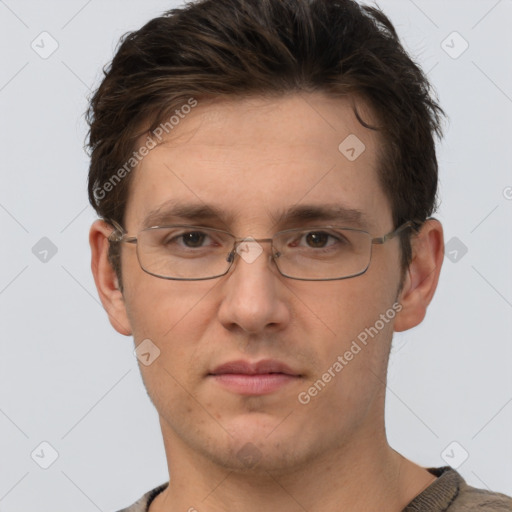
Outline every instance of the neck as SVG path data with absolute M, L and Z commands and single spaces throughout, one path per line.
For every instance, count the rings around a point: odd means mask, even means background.
M 177 511 L 222 512 L 233 510 L 241 512 L 258 512 L 277 508 L 282 512 L 319 512 L 365 510 L 378 510 L 382 512 L 399 512 L 416 496 L 436 479 L 433 475 L 400 455 L 389 446 L 382 429 L 381 434 L 360 432 L 350 441 L 299 466 L 282 471 L 257 471 L 257 467 L 243 471 L 220 467 L 206 457 L 199 455 L 180 442 L 179 438 L 162 421 L 162 430 L 171 478 L 169 487 L 155 499 L 149 512 L 173 512 Z

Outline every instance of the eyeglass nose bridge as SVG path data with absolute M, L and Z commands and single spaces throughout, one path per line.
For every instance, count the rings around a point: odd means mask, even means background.
M 263 248 L 258 244 L 263 243 L 271 243 L 271 256 L 274 261 L 278 257 L 282 254 L 277 250 L 274 254 L 273 238 L 268 238 L 256 239 L 250 236 L 248 237 L 235 239 L 232 250 L 228 253 L 227 260 L 231 265 L 235 259 L 235 254 L 238 254 L 245 262 L 250 263 L 254 262 L 259 257 L 263 251 Z

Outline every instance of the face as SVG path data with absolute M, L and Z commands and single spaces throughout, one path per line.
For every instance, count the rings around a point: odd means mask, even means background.
M 194 453 L 226 468 L 245 468 L 251 456 L 263 471 L 302 466 L 323 453 L 378 436 L 383 425 L 383 388 L 400 276 L 399 240 L 394 239 L 383 245 L 374 245 L 371 264 L 365 274 L 345 280 L 303 281 L 288 279 L 279 274 L 272 259 L 268 242 L 260 244 L 264 251 L 251 263 L 238 256 L 228 275 L 211 280 L 187 281 L 163 280 L 141 271 L 133 244 L 123 244 L 121 256 L 126 314 L 136 345 L 149 338 L 161 353 L 150 366 L 140 365 L 144 383 L 159 414 L 166 444 Z M 312 94 L 271 99 L 256 98 L 200 104 L 172 131 L 172 137 L 145 156 L 133 175 L 124 226 L 129 235 L 137 236 L 152 211 L 161 215 L 158 222 L 207 226 L 228 231 L 238 237 L 268 238 L 285 229 L 334 224 L 365 229 L 375 238 L 393 230 L 390 205 L 379 184 L 377 174 L 378 139 L 357 122 L 348 101 Z M 286 211 L 307 205 L 316 208 L 339 207 L 360 212 L 360 219 L 287 219 Z M 269 360 L 282 365 L 274 376 L 223 375 L 217 367 L 235 361 L 249 365 Z M 223 218 L 186 218 L 173 215 L 172 206 L 176 203 L 215 207 Z M 352 133 L 366 146 L 357 159 L 348 159 L 337 147 Z

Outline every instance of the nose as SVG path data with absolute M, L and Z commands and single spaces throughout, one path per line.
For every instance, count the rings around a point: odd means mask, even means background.
M 269 329 L 280 330 L 289 322 L 290 313 L 286 300 L 287 287 L 282 284 L 284 277 L 280 275 L 272 259 L 270 240 L 264 239 L 257 241 L 253 238 L 247 238 L 238 244 L 231 256 L 234 260 L 233 266 L 224 278 L 223 289 L 223 298 L 218 313 L 219 320 L 229 330 L 238 329 L 246 333 L 257 334 Z

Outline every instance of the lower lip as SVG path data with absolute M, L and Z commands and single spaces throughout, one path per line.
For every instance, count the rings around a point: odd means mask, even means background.
M 244 395 L 259 395 L 268 394 L 276 391 L 299 378 L 298 376 L 279 373 L 273 373 L 271 374 L 257 374 L 253 375 L 243 374 L 227 374 L 211 375 L 219 384 L 233 392 Z

